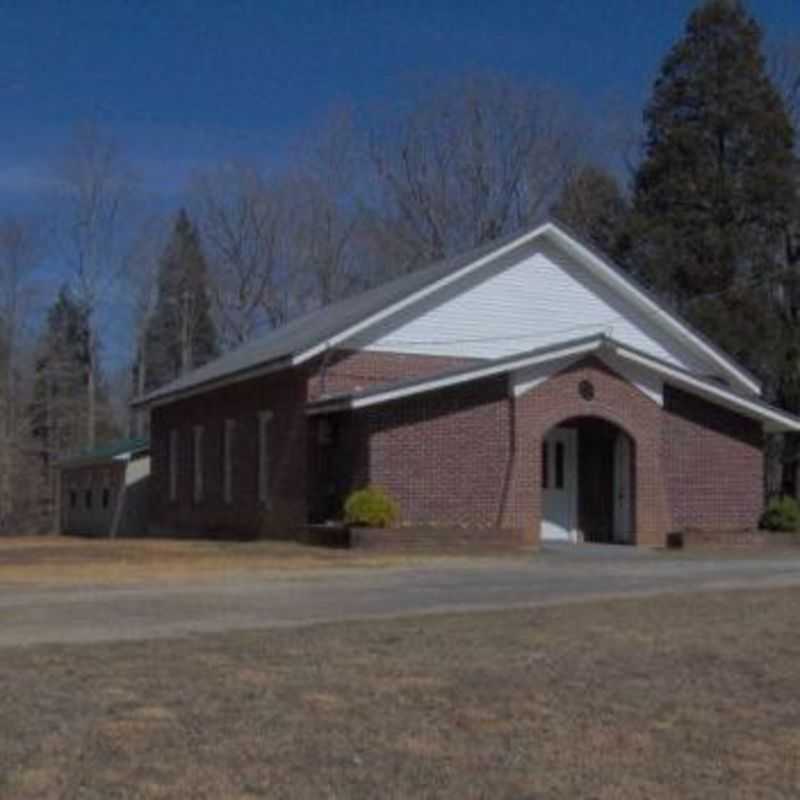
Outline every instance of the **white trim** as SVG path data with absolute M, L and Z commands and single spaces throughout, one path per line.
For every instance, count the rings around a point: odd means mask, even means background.
M 614 350 L 620 357 L 641 365 L 669 378 L 669 382 L 692 390 L 693 392 L 739 412 L 768 424 L 767 430 L 771 432 L 788 431 L 800 431 L 800 419 L 776 409 L 740 396 L 722 387 L 718 387 L 703 379 L 696 378 L 637 352 L 629 350 L 623 346 L 616 345 Z
M 671 333 L 715 363 L 742 388 L 760 396 L 761 386 L 729 359 L 703 340 L 689 328 L 609 265 L 602 259 L 551 222 L 547 222 L 486 255 L 373 314 L 317 345 L 292 357 L 291 366 L 299 365 L 435 292 L 461 279 L 495 260 L 541 236 L 548 236 L 578 259 L 584 266 L 617 291 L 640 307 Z
M 509 253 L 543 236 L 549 237 L 564 248 L 585 267 L 652 317 L 670 333 L 714 363 L 743 390 L 760 395 L 761 386 L 730 359 L 700 337 L 688 327 L 613 268 L 602 258 L 560 229 L 557 224 L 548 221 L 517 238 L 355 323 L 324 341 L 298 353 L 286 355 L 261 367 L 252 367 L 182 389 L 177 389 L 150 400 L 145 397 L 134 401 L 133 408 L 148 407 L 153 408 L 284 369 L 302 364 L 437 291 L 450 285 Z
M 493 363 L 485 367 L 447 376 L 437 377 L 411 385 L 374 393 L 363 397 L 348 397 L 320 408 L 310 408 L 306 410 L 309 416 L 347 409 L 356 409 L 378 404 L 405 397 L 474 381 L 552 360 L 594 352 L 603 346 L 604 340 L 597 338 L 578 345 L 564 347 L 558 350 L 552 350 L 545 353 L 524 356 L 517 359 L 504 359 L 502 363 Z
M 447 376 L 435 377 L 409 385 L 364 395 L 347 397 L 327 403 L 322 402 L 305 410 L 311 416 L 351 409 L 363 408 L 500 374 L 509 373 L 534 365 L 604 350 L 626 361 L 668 378 L 670 383 L 688 388 L 695 393 L 767 424 L 768 431 L 800 431 L 800 419 L 757 401 L 739 395 L 721 386 L 716 386 L 707 379 L 696 378 L 680 370 L 604 338 L 599 337 L 588 341 L 514 359 L 508 359 Z M 649 392 L 638 381 L 635 385 L 655 402 L 664 401 L 652 386 Z M 510 391 L 516 395 L 520 393 L 510 377 Z
M 367 317 L 328 339 L 324 342 L 294 356 L 291 360 L 292 365 L 298 365 L 333 347 L 358 333 L 454 282 L 461 279 L 487 264 L 534 240 L 547 230 L 551 223 L 545 223 L 457 270 Z
M 621 292 L 627 294 L 649 313 L 654 315 L 665 327 L 685 341 L 695 347 L 721 367 L 725 372 L 733 376 L 739 384 L 756 394 L 761 395 L 761 385 L 741 369 L 731 360 L 703 340 L 683 323 L 654 300 L 649 297 L 625 277 L 609 267 L 604 260 L 567 234 L 551 224 L 546 232 L 556 238 L 566 250 L 572 250 L 572 254 L 597 273 L 601 273 L 605 281 Z

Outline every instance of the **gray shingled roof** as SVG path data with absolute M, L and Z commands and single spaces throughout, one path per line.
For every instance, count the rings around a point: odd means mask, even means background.
M 359 322 L 514 241 L 548 223 L 558 228 L 592 252 L 612 270 L 620 274 L 635 288 L 663 307 L 661 302 L 605 256 L 559 220 L 544 217 L 524 231 L 520 231 L 459 255 L 444 260 L 347 299 L 321 308 L 295 319 L 286 325 L 239 347 L 134 401 L 134 406 L 148 404 L 233 377 L 240 376 L 271 366 L 278 367 L 291 364 L 292 357 L 321 345 Z M 671 310 L 671 315 L 733 367 L 757 382 L 755 378 L 713 343 Z
M 397 302 L 523 235 L 519 232 L 500 240 L 495 240 L 479 248 L 439 262 L 342 301 L 326 306 L 304 315 L 273 331 L 239 347 L 136 400 L 134 405 L 146 404 L 171 395 L 181 393 L 226 378 L 284 361 L 289 362 L 292 356 L 318 346 L 362 320 Z

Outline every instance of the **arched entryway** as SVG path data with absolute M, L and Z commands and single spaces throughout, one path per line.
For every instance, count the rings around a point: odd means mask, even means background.
M 619 426 L 603 418 L 586 416 L 567 419 L 550 429 L 542 441 L 540 474 L 541 506 L 541 537 L 543 541 L 580 541 L 623 544 L 635 544 L 635 467 L 636 447 L 634 439 Z

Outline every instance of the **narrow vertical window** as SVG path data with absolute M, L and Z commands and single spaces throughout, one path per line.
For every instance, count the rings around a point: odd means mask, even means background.
M 564 444 L 561 442 L 557 442 L 555 452 L 555 489 L 564 489 Z
M 196 425 L 193 430 L 193 501 L 197 504 L 202 502 L 204 494 L 203 447 L 204 437 L 204 430 L 202 426 Z
M 269 432 L 270 422 L 272 418 L 272 412 L 268 411 L 259 413 L 258 445 L 258 499 L 261 504 L 268 507 L 270 506 L 270 451 Z
M 547 442 L 543 442 L 542 447 L 541 483 L 541 488 L 547 489 L 549 485 L 549 448 Z
M 169 450 L 168 454 L 169 464 L 169 498 L 170 502 L 177 502 L 178 472 L 178 431 L 173 429 L 169 434 Z
M 224 423 L 223 442 L 223 495 L 225 504 L 231 504 L 233 501 L 233 459 L 235 428 L 235 421 L 232 419 L 226 419 Z

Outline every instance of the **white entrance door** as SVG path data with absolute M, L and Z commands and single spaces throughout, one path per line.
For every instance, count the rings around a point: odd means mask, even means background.
M 618 431 L 614 446 L 614 496 L 613 515 L 614 541 L 618 543 L 631 543 L 633 534 L 632 527 L 632 506 L 631 475 L 632 469 L 630 439 L 623 433 Z
M 548 541 L 575 541 L 577 506 L 577 431 L 563 428 L 555 428 L 547 436 L 542 445 L 541 465 L 542 518 L 541 539 Z

